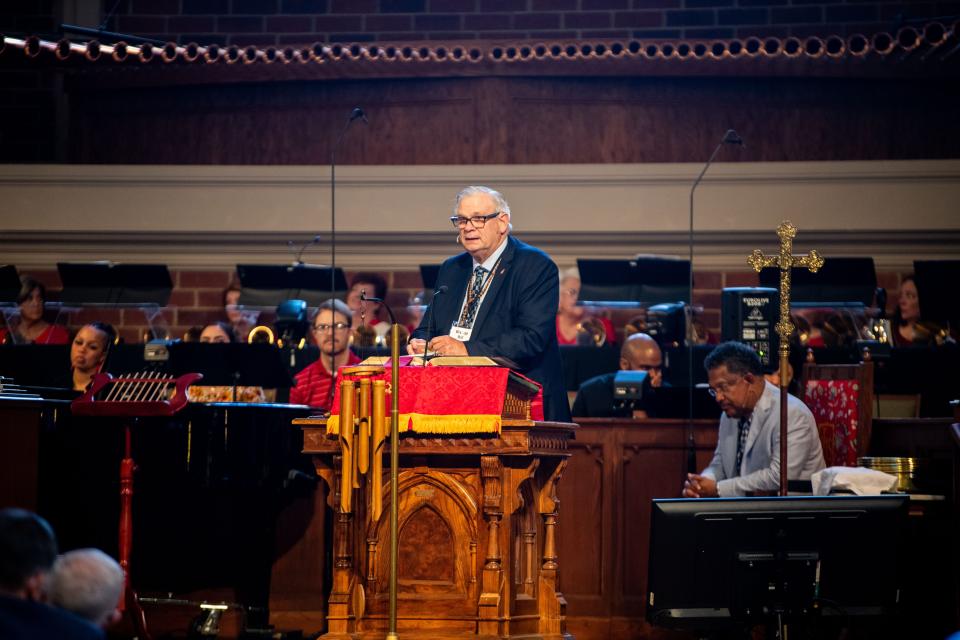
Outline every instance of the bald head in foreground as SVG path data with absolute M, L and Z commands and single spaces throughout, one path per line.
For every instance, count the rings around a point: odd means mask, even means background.
M 124 575 L 121 567 L 113 558 L 98 549 L 89 548 L 74 550 L 61 555 L 54 565 L 48 592 L 49 599 L 52 604 L 73 613 L 97 626 L 105 627 L 117 621 L 121 616 L 117 608 L 124 586 Z

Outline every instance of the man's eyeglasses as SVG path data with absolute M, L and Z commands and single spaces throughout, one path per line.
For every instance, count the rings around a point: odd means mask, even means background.
M 461 216 L 453 216 L 449 219 L 456 229 L 462 229 L 466 227 L 468 223 L 475 229 L 478 230 L 483 229 L 487 221 L 494 219 L 502 213 L 498 211 L 490 214 L 475 216 L 469 218 Z
M 349 324 L 341 322 L 338 322 L 332 325 L 330 324 L 318 324 L 313 327 L 313 331 L 316 333 L 323 333 L 330 332 L 332 328 L 338 332 L 340 332 L 350 328 Z
M 734 388 L 746 378 L 740 377 L 736 382 L 732 383 L 721 382 L 717 387 L 708 387 L 707 390 L 710 396 L 715 398 L 719 395 L 726 397 L 728 397 L 733 388 Z
M 660 373 L 663 365 L 638 365 L 634 366 L 635 370 L 642 371 L 650 373 Z

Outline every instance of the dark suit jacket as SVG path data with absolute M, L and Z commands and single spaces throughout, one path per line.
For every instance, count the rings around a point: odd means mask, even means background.
M 625 409 L 614 409 L 613 384 L 616 372 L 612 372 L 594 377 L 582 383 L 577 393 L 572 410 L 572 415 L 578 417 L 623 417 L 632 415 L 632 411 Z
M 617 372 L 615 371 L 590 378 L 582 383 L 578 390 L 572 409 L 572 416 L 577 417 L 631 417 L 634 408 L 629 407 L 614 407 L 614 382 Z M 671 414 L 668 395 L 672 390 L 669 383 L 663 382 L 660 388 L 651 388 L 648 382 L 645 386 L 643 398 L 636 408 L 645 410 L 649 417 L 682 417 L 684 416 Z
M 0 596 L 0 638 L 7 640 L 99 640 L 105 636 L 100 629 L 68 612 L 44 604 L 6 596 Z
M 519 366 L 520 372 L 543 386 L 545 416 L 547 420 L 568 422 L 570 417 L 555 326 L 559 295 L 558 269 L 548 255 L 542 251 L 509 236 L 498 269 L 479 310 L 470 340 L 465 343 L 469 356 L 507 357 Z M 465 252 L 448 259 L 440 267 L 436 287 L 447 286 L 446 292 L 435 298 L 412 337 L 426 338 L 449 334 L 452 323 L 458 319 L 468 283 L 474 275 L 472 257 Z

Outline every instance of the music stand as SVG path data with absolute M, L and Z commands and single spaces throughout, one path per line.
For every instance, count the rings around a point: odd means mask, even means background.
M 423 306 L 425 306 L 432 303 L 433 296 L 436 289 L 440 266 L 435 264 L 421 264 L 419 267 L 421 278 L 424 288 Z
M 915 283 L 917 287 L 920 307 L 920 315 L 923 320 L 945 322 L 955 325 L 960 321 L 960 296 L 956 296 L 955 289 L 956 283 L 960 281 L 960 260 L 938 260 L 924 261 L 916 260 L 914 264 Z
M 151 307 L 164 307 L 168 305 L 173 285 L 167 266 L 159 264 L 116 264 L 108 262 L 76 263 L 61 263 L 57 267 L 63 287 L 60 296 L 60 301 L 65 304 Z
M 170 346 L 169 370 L 174 376 L 195 372 L 204 374 L 203 384 L 214 386 L 259 386 L 265 388 L 290 388 L 293 384 L 293 379 L 283 360 L 284 353 L 275 346 L 261 343 L 247 344 L 238 343 L 216 344 L 189 342 L 177 342 Z
M 63 287 L 60 296 L 60 310 L 58 315 L 76 309 L 69 309 L 70 305 L 87 307 L 136 308 L 143 312 L 153 338 L 164 338 L 169 337 L 160 310 L 168 305 L 173 286 L 172 280 L 167 266 L 160 264 L 116 264 L 106 261 L 86 263 L 56 263 Z
M 0 305 L 10 304 L 16 306 L 21 286 L 21 281 L 15 266 L 11 265 L 0 265 Z
M 342 298 L 348 289 L 342 268 L 336 268 L 332 274 L 330 267 L 304 264 L 286 265 L 246 265 L 238 264 L 236 268 L 241 285 L 240 306 L 275 307 L 284 301 L 292 299 L 305 300 L 310 307 L 317 307 L 330 298 Z M 331 290 L 331 275 L 333 276 L 333 290 Z
M 631 260 L 577 259 L 581 282 L 578 305 L 594 307 L 617 308 L 634 308 L 665 303 L 689 302 L 689 284 L 690 260 L 650 256 L 639 256 Z
M 847 257 L 830 257 L 815 274 L 804 267 L 791 269 L 791 305 L 796 306 L 821 306 L 836 307 L 849 306 L 853 303 L 867 307 L 872 305 L 877 286 L 877 279 L 873 258 Z M 774 269 L 760 271 L 760 286 L 779 289 L 779 273 Z

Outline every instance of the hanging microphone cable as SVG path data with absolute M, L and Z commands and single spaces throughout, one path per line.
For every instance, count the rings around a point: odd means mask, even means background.
M 687 472 L 697 474 L 695 441 L 692 423 L 694 416 L 694 387 L 693 354 L 695 331 L 693 321 L 693 296 L 694 282 L 693 259 L 694 237 L 694 193 L 713 161 L 724 145 L 737 145 L 745 149 L 745 143 L 735 130 L 729 128 L 717 145 L 692 185 L 689 196 L 689 265 L 687 327 L 688 385 L 689 383 L 688 396 L 687 459 Z

